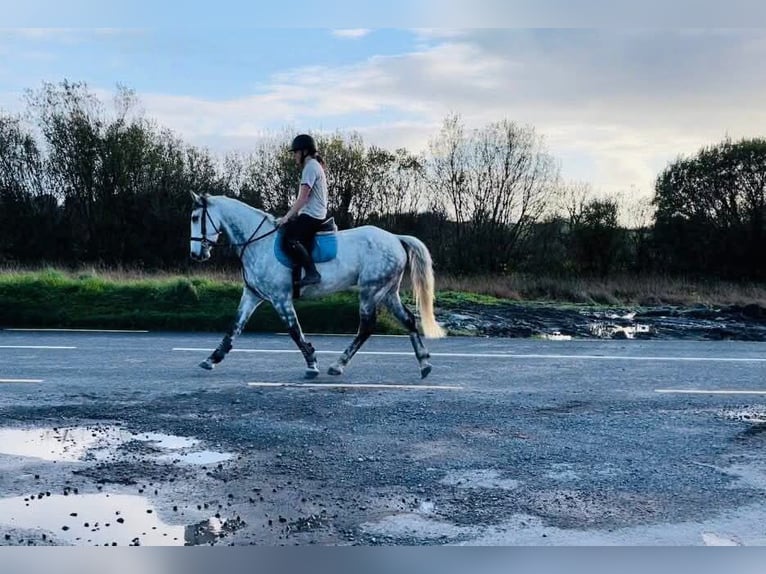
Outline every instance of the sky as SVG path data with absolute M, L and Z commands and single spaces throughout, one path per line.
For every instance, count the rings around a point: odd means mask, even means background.
M 531 11 L 502 27 L 509 13 L 492 12 L 492 3 L 440 3 L 436 27 L 423 13 L 433 15 L 435 3 L 401 4 L 398 19 L 389 17 L 396 9 L 380 12 L 337 17 L 334 3 L 295 3 L 296 14 L 278 14 L 265 8 L 226 10 L 227 3 L 193 3 L 180 21 L 174 16 L 172 3 L 159 3 L 139 18 L 123 12 L 102 13 L 87 10 L 86 1 L 73 2 L 65 13 L 58 2 L 30 2 L 49 10 L 26 14 L 20 2 L 6 14 L 6 22 L 18 25 L 0 29 L 0 111 L 14 113 L 25 109 L 23 90 L 39 88 L 43 82 L 83 81 L 107 102 L 118 84 L 135 90 L 144 113 L 190 142 L 220 153 L 251 150 L 266 133 L 358 131 L 369 145 L 424 151 L 448 114 L 458 113 L 470 129 L 505 119 L 534 127 L 558 162 L 565 180 L 590 183 L 597 192 L 651 195 L 658 172 L 680 155 L 690 155 L 725 138 L 766 136 L 766 72 L 766 28 L 720 27 L 723 16 L 689 27 L 685 21 L 663 20 L 663 25 L 627 26 L 624 20 L 593 26 L 562 27 Z

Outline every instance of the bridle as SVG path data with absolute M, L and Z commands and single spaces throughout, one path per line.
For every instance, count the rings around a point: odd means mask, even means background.
M 201 237 L 191 237 L 191 241 L 200 241 L 202 249 L 209 248 L 215 244 L 222 231 L 216 225 L 208 211 L 208 204 L 206 196 L 200 197 L 202 211 L 201 220 Z M 242 247 L 239 256 L 241 261 L 247 246 L 278 231 L 277 227 L 259 236 L 256 236 L 268 218 L 266 214 L 250 237 L 245 242 L 239 243 L 231 243 L 230 245 L 234 247 Z M 207 238 L 207 226 L 208 220 L 216 235 L 215 241 Z
M 201 237 L 191 237 L 191 241 L 199 241 L 203 249 L 210 247 L 216 243 L 218 236 L 220 236 L 221 232 L 215 224 L 215 223 L 209 215 L 207 199 L 202 196 L 201 201 L 202 212 L 201 219 Z M 209 221 L 216 234 L 216 240 L 210 240 L 207 236 L 207 222 Z

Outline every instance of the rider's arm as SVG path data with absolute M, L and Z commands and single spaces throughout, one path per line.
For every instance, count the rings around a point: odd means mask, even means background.
M 305 184 L 300 185 L 300 191 L 298 197 L 291 208 L 284 217 L 283 220 L 287 221 L 291 219 L 305 206 L 309 199 L 311 188 Z

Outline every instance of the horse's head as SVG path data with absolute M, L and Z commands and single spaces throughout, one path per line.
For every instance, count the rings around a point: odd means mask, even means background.
M 196 261 L 204 261 L 210 258 L 211 254 L 212 248 L 216 243 L 221 233 L 221 226 L 214 200 L 206 195 L 200 196 L 192 192 L 191 194 L 194 201 L 191 217 L 191 230 L 190 253 L 191 258 Z

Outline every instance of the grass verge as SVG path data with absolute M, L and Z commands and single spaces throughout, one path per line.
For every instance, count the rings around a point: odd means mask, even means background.
M 225 331 L 233 321 L 242 291 L 242 284 L 236 281 L 181 277 L 115 279 L 87 273 L 73 275 L 57 270 L 35 272 L 6 272 L 0 275 L 0 327 L 135 329 L 193 331 Z M 298 300 L 296 308 L 302 327 L 307 332 L 348 333 L 356 331 L 358 326 L 358 302 L 356 293 L 343 293 L 315 300 Z M 249 321 L 245 331 L 284 332 L 286 328 L 269 304 L 263 304 Z M 381 314 L 377 333 L 403 333 L 389 315 Z

